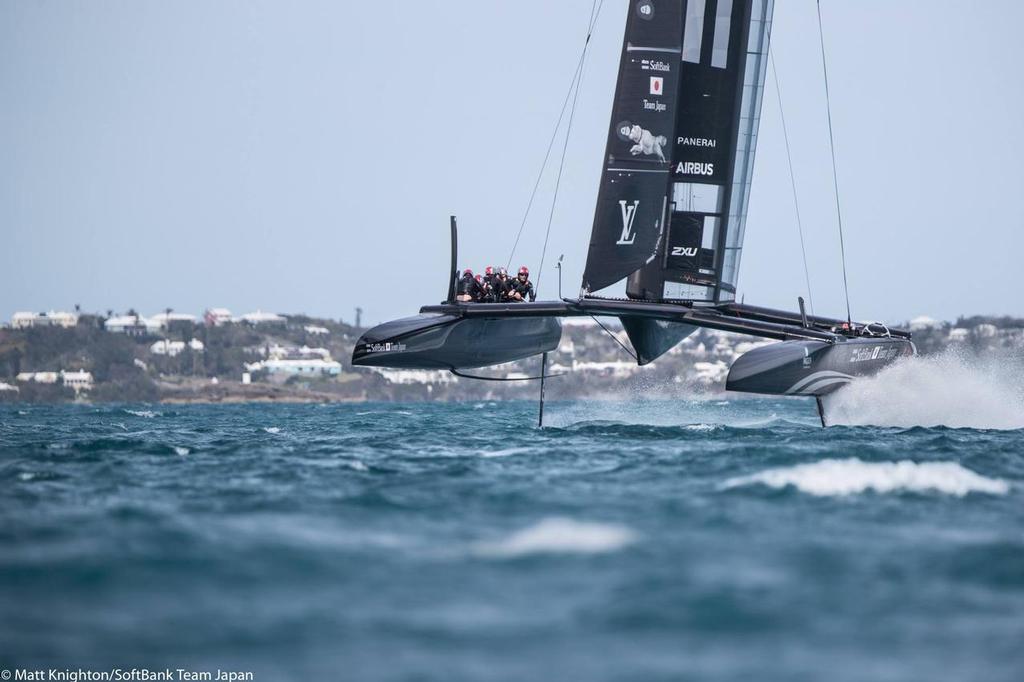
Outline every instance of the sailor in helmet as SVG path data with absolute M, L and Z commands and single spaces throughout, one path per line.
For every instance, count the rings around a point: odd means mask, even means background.
M 489 286 L 483 276 L 478 273 L 475 277 L 477 285 L 477 292 L 475 302 L 481 303 L 488 302 L 489 298 Z
M 516 279 L 511 282 L 508 295 L 509 300 L 515 302 L 522 302 L 527 300 L 527 298 L 531 301 L 535 300 L 536 295 L 532 283 L 529 279 L 529 270 L 525 265 L 520 268 Z
M 466 269 L 463 274 L 462 278 L 458 281 L 456 300 L 460 302 L 474 302 L 478 300 L 480 287 L 475 278 L 471 269 Z
M 485 289 L 485 300 L 488 302 L 496 302 L 495 292 L 496 274 L 494 266 L 486 266 L 483 278 L 483 282 Z
M 494 277 L 492 288 L 492 297 L 495 302 L 507 302 L 509 299 L 509 292 L 512 284 L 509 280 L 507 271 L 505 267 L 499 267 Z

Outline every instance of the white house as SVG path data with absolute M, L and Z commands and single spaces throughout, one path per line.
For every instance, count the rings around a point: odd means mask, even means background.
M 911 331 L 921 331 L 934 328 L 940 328 L 944 325 L 942 322 L 928 316 L 919 316 L 909 321 L 909 327 Z
M 244 322 L 255 325 L 258 324 L 265 324 L 282 323 L 286 322 L 286 317 L 272 313 L 263 312 L 261 309 L 257 311 L 245 314 L 240 319 Z
M 108 331 L 114 333 L 123 333 L 132 336 L 142 336 L 148 334 L 156 334 L 160 329 L 160 324 L 157 322 L 138 315 L 113 316 L 104 321 L 104 328 Z
M 161 339 L 155 342 L 150 347 L 151 354 L 160 355 L 166 355 L 170 357 L 175 357 L 185 349 L 186 345 L 183 341 L 169 341 Z
M 19 329 L 41 326 L 57 326 L 68 328 L 76 326 L 78 322 L 78 315 L 74 313 L 52 310 L 47 313 L 17 312 L 12 315 L 11 322 L 12 328 Z
M 60 311 L 51 311 L 45 315 L 49 320 L 51 325 L 67 328 L 75 327 L 78 323 L 79 315 L 75 313 Z
M 22 329 L 34 326 L 37 317 L 37 313 L 27 312 L 16 312 L 12 315 L 11 322 L 11 327 L 15 329 Z
M 958 327 L 950 330 L 947 337 L 949 342 L 962 342 L 966 341 L 970 333 L 968 329 Z
M 90 372 L 81 370 L 75 371 L 63 371 L 60 373 L 65 387 L 70 387 L 77 393 L 81 391 L 87 391 L 93 389 L 93 377 Z
M 275 344 L 269 348 L 267 354 L 270 359 L 290 359 L 314 357 L 319 357 L 325 360 L 331 360 L 330 350 L 321 347 L 315 348 L 311 348 L 305 345 L 299 348 L 293 347 L 286 347 Z
M 313 335 L 327 335 L 331 332 L 326 327 L 318 326 L 308 325 L 303 328 L 308 334 Z
M 174 357 L 184 351 L 187 347 L 195 352 L 201 352 L 205 349 L 203 343 L 197 339 L 192 339 L 187 344 L 182 341 L 175 341 L 159 340 L 153 343 L 150 347 L 151 354 L 159 355 L 166 355 L 170 357 Z
M 419 384 L 427 384 L 429 389 L 431 384 L 449 384 L 458 382 L 458 378 L 445 370 L 399 370 L 376 367 L 368 368 L 378 373 L 387 379 L 390 383 L 406 385 Z
M 55 384 L 58 380 L 60 376 L 59 372 L 45 371 L 40 372 L 22 372 L 17 375 L 16 380 L 22 382 L 33 382 L 45 384 Z
M 150 321 L 156 324 L 161 328 L 166 328 L 168 324 L 176 322 L 189 323 L 195 324 L 197 321 L 197 316 L 189 314 L 170 312 L 163 312 L 149 317 Z
M 265 370 L 272 375 L 279 375 L 286 374 L 302 376 L 334 376 L 341 373 L 341 364 L 336 361 L 317 358 L 313 359 L 270 359 L 245 365 L 246 370 L 250 372 Z

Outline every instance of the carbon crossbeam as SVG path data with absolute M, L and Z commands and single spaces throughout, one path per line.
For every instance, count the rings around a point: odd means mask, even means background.
M 843 324 L 845 320 L 816 316 L 809 317 L 810 327 L 804 327 L 799 313 L 735 304 L 716 306 L 694 306 L 683 303 L 663 303 L 595 298 L 582 298 L 520 303 L 461 303 L 426 306 L 421 309 L 421 313 L 445 314 L 468 318 L 573 317 L 592 316 L 640 317 L 663 320 L 723 331 L 779 340 L 819 340 L 831 343 L 841 340 L 842 336 L 831 331 L 831 327 Z M 893 336 L 909 338 L 909 333 L 899 330 L 890 330 Z

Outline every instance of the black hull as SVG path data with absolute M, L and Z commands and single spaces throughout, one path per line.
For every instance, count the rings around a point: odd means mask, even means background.
M 743 355 L 731 366 L 725 389 L 732 391 L 777 395 L 810 396 L 824 396 L 846 385 L 855 379 L 872 375 L 901 358 L 916 353 L 913 345 L 908 339 L 883 337 L 859 337 L 832 343 L 817 341 L 788 341 L 758 348 Z
M 428 313 L 381 324 L 365 332 L 355 347 L 352 360 L 354 366 L 373 366 L 406 369 L 471 369 L 511 362 L 554 350 L 561 339 L 561 325 L 557 317 L 489 318 L 466 318 L 453 315 Z
M 621 320 L 636 351 L 637 361 L 641 366 L 656 359 L 696 329 L 705 328 L 775 339 L 781 342 L 753 350 L 736 360 L 728 376 L 726 390 L 777 395 L 823 396 L 859 377 L 869 376 L 915 350 L 906 331 L 890 329 L 891 336 L 848 336 L 836 331 L 845 321 L 735 304 L 708 306 L 586 298 L 515 304 L 446 304 L 422 307 L 420 315 L 382 324 L 366 332 L 355 346 L 352 363 L 356 366 L 371 366 L 404 369 L 452 370 L 481 368 L 522 359 L 554 350 L 561 339 L 561 317 L 614 316 Z

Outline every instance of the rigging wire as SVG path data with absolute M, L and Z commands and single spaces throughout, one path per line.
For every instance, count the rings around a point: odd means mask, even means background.
M 795 180 L 795 176 L 791 154 L 787 128 L 784 115 L 781 92 L 777 70 L 771 50 L 769 48 L 769 59 L 772 68 L 786 150 L 790 176 L 799 237 L 810 310 L 814 316 L 814 308 L 812 292 L 801 217 Z
M 830 148 L 832 160 L 833 177 L 836 206 L 841 252 L 844 289 L 847 311 L 847 321 L 852 325 L 845 253 L 838 181 L 836 166 L 836 161 L 828 81 L 827 63 L 823 33 L 820 0 L 817 0 L 816 5 L 824 80 L 828 121 Z
M 597 0 L 593 0 L 590 17 L 588 21 L 588 31 L 584 47 L 581 53 L 561 108 L 560 113 L 547 148 L 518 231 L 505 268 L 510 270 L 512 261 L 522 235 L 551 154 L 567 108 L 575 88 L 578 93 L 577 81 L 583 78 L 581 74 L 590 38 L 596 22 L 596 15 L 600 10 Z
M 581 56 L 579 76 L 576 81 L 574 94 L 566 127 L 565 136 L 547 224 L 540 262 L 537 272 L 536 284 L 534 290 L 534 297 L 539 290 L 554 215 L 569 142 L 585 67 L 585 59 L 592 35 L 605 0 L 593 0 L 588 29 Z
M 618 337 L 600 322 L 596 316 L 590 315 L 591 318 L 628 354 L 636 361 L 639 362 L 636 354 L 624 344 L 622 342 Z
M 556 124 L 547 148 L 540 170 L 538 174 L 511 251 L 505 269 L 511 268 L 511 263 L 523 232 L 546 167 L 560 128 L 575 85 L 583 66 L 583 56 L 582 53 L 571 81 Z

